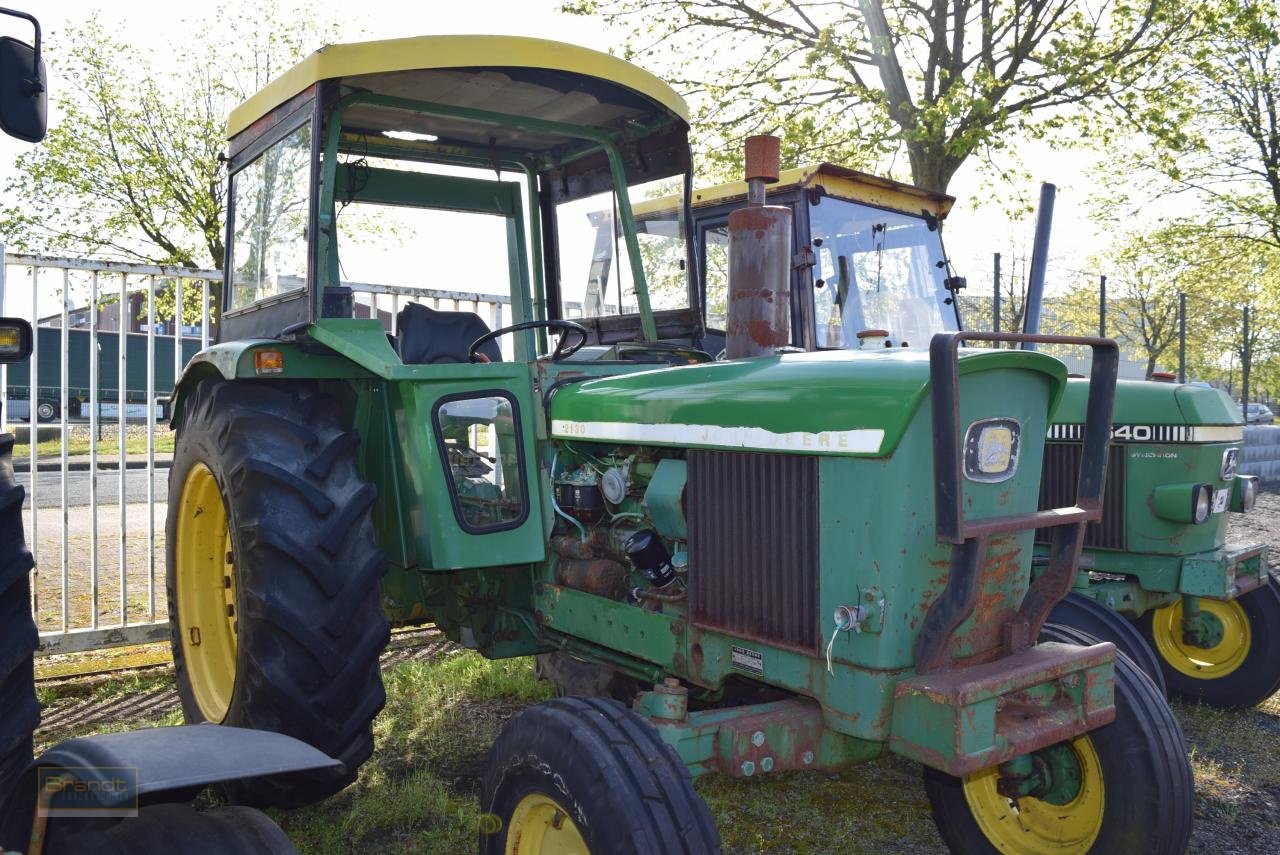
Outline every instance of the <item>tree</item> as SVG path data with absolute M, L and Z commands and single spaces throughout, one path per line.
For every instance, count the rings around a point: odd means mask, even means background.
M 0 231 L 11 245 L 21 250 L 106 255 L 133 261 L 219 269 L 223 266 L 226 175 L 220 159 L 225 148 L 224 129 L 228 111 L 337 30 L 319 26 L 311 14 L 290 16 L 271 7 L 242 5 L 218 11 L 212 20 L 194 23 L 187 41 L 195 47 L 180 57 L 167 56 L 158 63 L 146 49 L 116 39 L 94 18 L 51 41 L 45 54 L 71 85 L 52 94 L 63 117 L 50 131 L 44 143 L 18 156 L 16 176 L 6 188 L 7 205 L 0 209 Z
M 695 98 L 695 127 L 715 169 L 738 164 L 737 139 L 749 133 L 783 130 L 785 159 L 792 163 L 821 157 L 853 165 L 868 164 L 905 150 L 913 183 L 942 192 L 965 161 L 1012 148 L 1015 139 L 1048 134 L 1074 119 L 1089 122 L 1089 106 L 1134 104 L 1140 96 L 1146 71 L 1193 31 L 1193 13 L 1173 0 L 1088 4 L 1074 0 L 838 0 L 823 2 L 727 0 L 568 0 L 564 11 L 601 15 L 608 23 L 629 29 L 626 54 L 654 67 Z
M 1249 339 L 1256 367 L 1269 365 L 1280 356 L 1280 253 L 1261 248 L 1251 253 L 1227 247 L 1194 221 L 1176 221 L 1146 232 L 1132 232 L 1121 236 L 1112 250 L 1096 263 L 1108 272 L 1107 334 L 1121 342 L 1123 351 L 1135 353 L 1143 362 L 1147 378 L 1161 366 L 1173 371 L 1177 365 L 1179 294 L 1187 294 L 1187 364 L 1189 378 L 1230 381 L 1233 364 L 1240 365 L 1242 307 L 1250 305 L 1256 319 Z M 1087 282 L 1070 289 L 1053 306 L 1049 327 L 1052 332 L 1079 335 L 1096 335 L 1098 328 L 1098 281 L 1091 275 Z
M 1151 176 L 1160 178 L 1153 195 L 1186 195 L 1201 209 L 1200 226 L 1230 239 L 1260 242 L 1280 249 L 1280 7 L 1251 0 L 1216 0 L 1201 5 L 1204 27 L 1186 50 L 1171 54 L 1159 85 L 1146 89 L 1143 110 L 1131 116 L 1144 135 L 1120 151 L 1108 169 L 1107 187 L 1137 177 L 1143 202 L 1153 194 Z M 1108 207 L 1111 217 L 1126 216 L 1134 205 L 1122 195 Z

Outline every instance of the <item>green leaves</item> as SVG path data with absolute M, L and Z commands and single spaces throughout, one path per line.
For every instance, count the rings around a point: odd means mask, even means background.
M 217 10 L 212 20 L 192 23 L 188 50 L 182 56 L 156 56 L 141 46 L 124 43 L 93 18 L 50 39 L 44 54 L 66 84 L 50 94 L 62 116 L 42 144 L 20 154 L 0 208 L 0 232 L 11 246 L 24 251 L 94 255 L 203 268 L 219 268 L 223 265 L 226 173 L 218 158 L 224 149 L 223 130 L 228 111 L 333 33 L 306 17 L 286 22 L 271 8 L 243 4 Z
M 628 34 L 627 51 L 684 90 L 693 103 L 697 141 L 719 178 L 735 177 L 738 145 L 744 136 L 764 131 L 781 132 L 795 156 L 868 166 L 907 159 L 914 184 L 944 191 L 954 174 L 976 151 L 1015 150 L 1019 136 L 1068 136 L 1068 130 L 1107 133 L 1113 123 L 1101 119 L 1100 110 L 1124 110 L 1150 67 L 1191 38 L 1199 25 L 1176 0 L 1090 4 L 1074 0 L 953 0 L 926 4 L 901 0 L 745 3 L 740 0 L 579 0 L 565 5 L 577 14 L 596 14 Z

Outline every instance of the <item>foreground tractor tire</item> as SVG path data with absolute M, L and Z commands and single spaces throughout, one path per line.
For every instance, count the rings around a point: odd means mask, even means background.
M 206 377 L 188 396 L 179 425 L 170 477 L 167 529 L 167 580 L 172 648 L 180 697 L 187 722 L 205 721 L 285 733 L 307 742 L 344 763 L 342 769 L 265 778 L 228 787 L 228 795 L 236 803 L 290 807 L 314 802 L 347 786 L 374 748 L 370 723 L 386 702 L 378 658 L 390 635 L 381 605 L 379 583 L 386 561 L 375 539 L 371 512 L 376 490 L 357 473 L 358 435 L 342 426 L 337 402 L 308 384 L 236 382 Z
M 1056 604 L 1050 614 L 1049 622 L 1076 629 L 1100 640 L 1113 642 L 1119 652 L 1128 656 L 1156 685 L 1162 695 L 1167 695 L 1167 688 L 1160 660 L 1134 624 L 1110 608 L 1087 596 L 1072 592 Z
M 0 815 L 14 781 L 32 759 L 32 735 L 39 720 L 39 709 L 34 689 L 33 655 L 38 643 L 37 631 L 31 612 L 29 573 L 33 566 L 32 556 L 25 543 L 21 511 L 25 492 L 15 481 L 11 457 L 14 438 L 12 434 L 0 435 Z M 25 848 L 27 841 L 0 839 L 0 850 Z
M 141 809 L 136 817 L 124 819 L 100 828 L 83 828 L 89 821 L 56 823 L 50 830 L 45 855 L 78 855 L 83 852 L 98 855 L 170 855 L 177 852 L 186 855 L 296 855 L 297 850 L 276 823 L 260 811 L 242 807 L 219 807 L 203 813 L 186 804 L 160 804 Z
M 1122 653 L 1115 660 L 1115 701 L 1117 712 L 1114 722 L 1048 750 L 1065 753 L 1080 774 L 1081 786 L 1066 803 L 1050 803 L 1030 796 L 1011 801 L 996 792 L 997 772 L 993 769 L 958 778 L 926 768 L 923 779 L 939 832 L 954 853 L 1010 853 L 1030 855 L 1041 853 L 1147 853 L 1151 855 L 1179 855 L 1185 851 L 1191 835 L 1193 784 L 1182 733 L 1168 705 L 1154 684 Z M 1086 645 L 1098 640 L 1071 628 L 1046 623 L 1040 640 Z
M 480 801 L 485 812 L 478 846 L 482 855 L 517 852 L 523 855 L 549 855 L 553 853 L 610 853 L 614 855 L 661 853 L 696 855 L 719 852 L 721 843 L 708 807 L 694 791 L 688 770 L 647 721 L 616 702 L 607 699 L 561 698 L 529 708 L 510 720 L 489 752 Z
M 1259 704 L 1280 690 L 1280 586 L 1269 574 L 1266 584 L 1234 600 L 1200 599 L 1200 609 L 1211 613 L 1223 626 L 1222 640 L 1208 648 L 1187 643 L 1182 634 L 1182 602 L 1149 612 L 1139 620 L 1138 627 L 1158 656 L 1170 692 L 1177 696 L 1223 708 L 1244 708 Z

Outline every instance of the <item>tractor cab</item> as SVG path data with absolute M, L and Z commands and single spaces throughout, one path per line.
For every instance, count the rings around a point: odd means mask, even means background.
M 833 164 L 821 163 L 782 171 L 768 191 L 768 203 L 791 209 L 796 256 L 791 275 L 791 344 L 808 350 L 859 349 L 867 345 L 925 347 L 934 334 L 962 328 L 955 293 L 964 284 L 949 267 L 941 237 L 941 223 L 952 207 L 954 198 Z M 715 353 L 722 348 L 729 291 L 729 212 L 742 205 L 748 194 L 746 182 L 732 182 L 691 192 L 691 232 L 699 262 L 695 288 L 698 305 L 705 308 L 704 348 Z M 637 207 L 638 228 L 652 228 L 680 209 L 681 199 L 673 195 Z M 607 242 L 601 241 L 600 250 L 608 252 Z
M 564 317 L 578 318 L 594 342 L 658 338 L 658 328 L 695 333 L 698 314 L 690 310 L 682 205 L 659 229 L 637 231 L 632 206 L 647 196 L 685 193 L 690 162 L 686 106 L 667 85 L 626 63 L 590 50 L 531 39 L 482 36 L 441 36 L 328 47 L 312 55 L 238 108 L 229 118 L 230 220 L 221 340 L 310 338 L 329 344 L 379 324 L 393 338 L 366 337 L 362 359 L 378 364 L 449 364 L 531 360 L 546 349 L 546 330 L 568 330 Z M 615 263 L 610 272 L 598 269 L 595 230 L 606 231 Z M 471 354 L 475 340 L 508 324 L 511 328 Z M 493 305 L 487 314 L 457 310 L 457 303 Z M 656 313 L 648 282 L 662 283 Z M 379 310 L 390 296 L 393 312 Z M 595 272 L 592 288 L 579 287 Z

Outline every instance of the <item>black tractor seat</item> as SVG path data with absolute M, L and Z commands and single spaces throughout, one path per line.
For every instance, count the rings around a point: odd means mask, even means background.
M 467 363 L 469 348 L 474 341 L 491 331 L 483 319 L 473 312 L 440 311 L 421 304 L 411 303 L 402 308 L 397 316 L 397 328 L 398 352 L 404 364 L 444 364 Z M 502 362 L 502 356 L 497 340 L 491 340 L 478 350 L 492 362 Z

